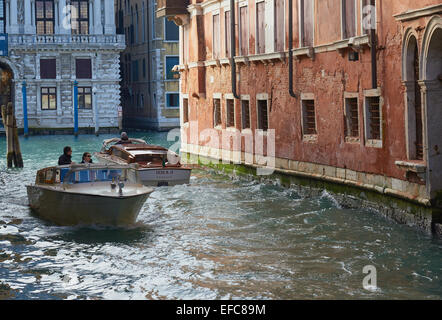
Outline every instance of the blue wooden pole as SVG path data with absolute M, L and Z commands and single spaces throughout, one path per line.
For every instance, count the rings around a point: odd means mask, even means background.
M 23 103 L 23 112 L 24 130 L 24 136 L 27 137 L 28 135 L 28 121 L 27 102 L 27 92 L 26 81 L 23 81 L 22 84 Z
M 78 136 L 78 83 L 76 80 L 74 83 L 74 135 L 77 136 Z

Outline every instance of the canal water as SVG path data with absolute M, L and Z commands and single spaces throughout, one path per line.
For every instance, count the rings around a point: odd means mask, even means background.
M 82 152 L 99 151 L 102 140 L 111 136 L 49 136 L 21 139 L 25 170 L 7 170 L 5 162 L 5 138 L 0 136 L 0 299 L 270 299 L 442 299 L 442 242 L 411 228 L 389 221 L 374 211 L 364 209 L 350 210 L 341 208 L 328 192 L 313 194 L 295 189 L 287 189 L 272 183 L 260 183 L 251 179 L 233 177 L 202 170 L 194 170 L 190 185 L 158 188 L 145 204 L 135 226 L 116 229 L 92 227 L 58 227 L 32 216 L 28 204 L 25 185 L 33 183 L 37 169 L 55 164 L 65 145 L 71 145 L 74 151 L 74 161 L 80 162 Z M 364 266 L 376 267 L 377 288 L 363 289 Z M 132 135 L 168 147 L 174 142 L 168 142 L 164 133 L 139 133 Z

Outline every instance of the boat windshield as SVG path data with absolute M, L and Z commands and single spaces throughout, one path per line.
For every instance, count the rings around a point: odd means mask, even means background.
M 61 183 L 75 184 L 80 183 L 103 182 L 107 182 L 119 179 L 120 181 L 124 181 L 127 179 L 126 170 L 120 169 L 88 169 L 72 172 L 68 176 L 67 173 L 69 172 L 69 168 L 64 168 L 59 170 L 59 178 Z

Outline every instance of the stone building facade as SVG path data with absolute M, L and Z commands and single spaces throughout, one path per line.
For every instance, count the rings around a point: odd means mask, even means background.
M 116 34 L 114 5 L 112 1 L 89 0 L 0 0 L 5 9 L 5 30 L 0 31 L 8 35 L 9 55 L 0 57 L 0 68 L 12 72 L 10 100 L 14 103 L 18 126 L 23 129 L 25 101 L 27 106 L 27 118 L 30 133 L 69 132 L 74 128 L 74 87 L 78 86 L 78 125 L 80 132 L 108 132 L 118 130 L 118 109 L 120 105 L 120 53 L 125 47 L 125 37 Z
M 263 159 L 272 153 L 276 173 L 355 188 L 361 199 L 371 193 L 401 200 L 405 211 L 413 211 L 413 222 L 428 230 L 440 225 L 442 218 L 438 210 L 419 214 L 409 208 L 442 208 L 442 6 L 439 0 L 401 1 L 345 0 L 235 0 L 235 27 L 231 29 L 232 6 L 229 0 L 192 0 L 188 1 L 160 0 L 158 15 L 171 17 L 180 25 L 182 58 L 180 65 L 182 110 L 182 151 L 188 155 L 216 159 L 253 168 L 265 166 Z M 231 37 L 235 33 L 233 59 Z M 265 147 L 274 143 L 274 150 Z M 257 148 L 261 140 L 264 147 Z
M 138 0 L 115 0 L 118 14 L 117 23 L 118 32 L 126 36 L 127 49 L 121 54 L 122 72 L 122 91 L 123 123 L 125 128 L 163 130 L 179 127 L 179 109 L 180 105 L 179 92 L 179 74 L 172 71 L 173 67 L 179 64 L 179 28 L 174 22 L 164 18 L 157 18 L 155 13 L 157 8 L 156 1 Z

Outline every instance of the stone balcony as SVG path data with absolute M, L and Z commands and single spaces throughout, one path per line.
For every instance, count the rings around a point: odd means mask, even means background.
M 157 18 L 187 14 L 187 8 L 191 1 L 187 0 L 158 0 Z
M 54 50 L 59 51 L 89 51 L 94 49 L 105 50 L 114 50 L 121 51 L 125 49 L 125 35 L 68 35 L 64 34 L 44 35 L 19 35 L 9 34 L 8 44 L 10 50 L 14 50 L 33 51 L 37 50 L 50 51 Z

